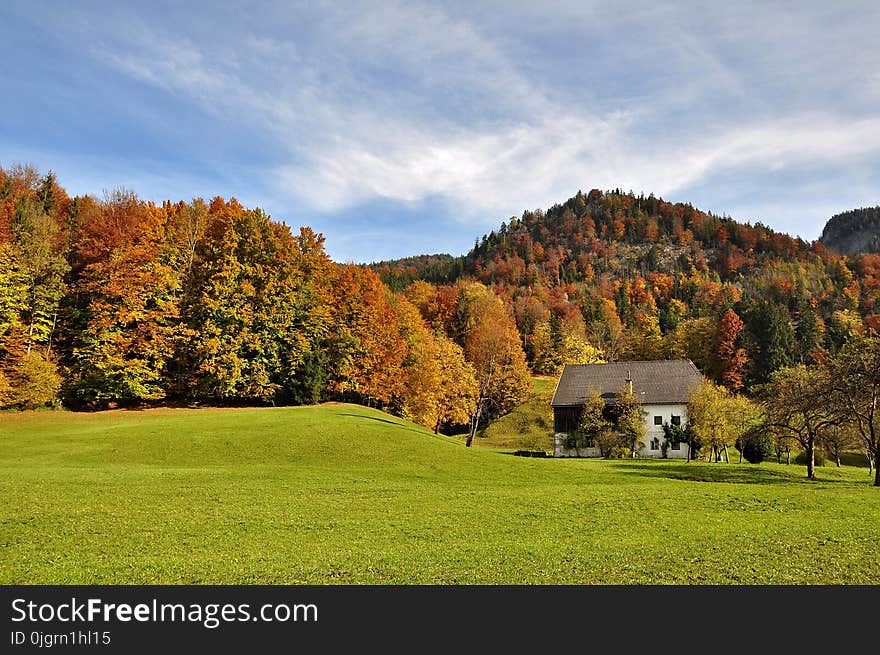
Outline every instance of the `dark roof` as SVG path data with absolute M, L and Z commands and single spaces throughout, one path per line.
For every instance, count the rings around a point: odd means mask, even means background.
M 550 406 L 581 406 L 592 391 L 596 391 L 608 402 L 612 402 L 618 390 L 626 384 L 626 380 L 631 377 L 635 394 L 645 404 L 670 404 L 687 403 L 690 392 L 702 379 L 702 375 L 690 360 L 659 360 L 655 361 L 634 361 L 603 364 L 565 365 Z

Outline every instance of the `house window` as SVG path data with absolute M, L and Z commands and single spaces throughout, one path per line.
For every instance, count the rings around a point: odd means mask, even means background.
M 651 450 L 659 450 L 659 439 L 655 438 L 656 439 L 652 439 L 650 444 Z
M 680 442 L 676 441 L 674 441 L 673 443 L 672 441 L 671 449 L 676 451 L 680 450 Z
M 577 449 L 578 447 L 578 438 L 574 437 L 569 437 L 566 441 L 566 447 L 569 449 Z
M 681 418 L 680 416 L 672 415 L 671 417 L 671 421 L 672 425 L 680 426 L 681 424 Z
M 662 426 L 663 423 L 662 416 L 654 416 L 654 425 L 657 426 Z

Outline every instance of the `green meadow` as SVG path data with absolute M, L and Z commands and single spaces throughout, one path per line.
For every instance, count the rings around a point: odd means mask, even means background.
M 880 583 L 880 494 L 862 467 L 820 467 L 818 482 L 806 482 L 802 466 L 625 460 L 559 460 L 517 457 L 486 447 L 465 448 L 459 440 L 443 437 L 397 418 L 358 405 L 328 404 L 314 407 L 246 409 L 169 409 L 91 413 L 41 412 L 0 414 L 0 582 L 7 584 L 68 583 L 126 584 L 473 583 L 502 584 L 588 583 L 672 583 L 769 584 Z

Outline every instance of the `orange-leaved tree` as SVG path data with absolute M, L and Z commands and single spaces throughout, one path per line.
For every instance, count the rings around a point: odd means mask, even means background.
M 744 384 L 743 375 L 748 359 L 745 349 L 738 346 L 738 340 L 743 330 L 744 324 L 742 320 L 733 309 L 728 309 L 720 319 L 717 327 L 716 340 L 716 352 L 719 382 L 727 388 L 734 392 L 740 390 Z
M 462 344 L 466 358 L 473 365 L 478 385 L 477 401 L 470 419 L 470 428 L 466 446 L 472 444 L 481 421 L 489 417 L 505 414 L 526 400 L 531 387 L 530 373 L 512 315 L 501 300 L 490 290 L 480 283 L 470 283 L 462 286 L 459 291 L 455 325 L 458 338 Z

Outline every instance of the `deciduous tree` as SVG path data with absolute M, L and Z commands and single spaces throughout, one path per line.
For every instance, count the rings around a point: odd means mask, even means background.
M 642 406 L 633 389 L 628 384 L 619 389 L 616 393 L 612 412 L 614 417 L 614 428 L 622 437 L 630 452 L 630 457 L 635 458 L 642 447 L 643 441 L 647 433 L 647 427 L 644 419 L 645 415 Z
M 726 455 L 728 447 L 735 443 L 735 431 L 730 422 L 729 399 L 729 391 L 706 379 L 698 385 L 692 392 L 689 398 L 687 412 L 689 425 L 696 436 L 704 446 L 710 447 L 713 461 L 717 461 L 719 453 L 723 450 Z M 729 461 L 727 455 L 724 460 Z
M 478 392 L 476 405 L 470 421 L 470 429 L 466 445 L 471 445 L 481 420 L 489 416 L 497 416 L 508 412 L 527 398 L 531 385 L 530 375 L 513 319 L 501 300 L 482 284 L 473 283 L 462 287 L 456 322 L 466 358 L 473 365 L 478 383 Z
M 613 425 L 605 416 L 606 402 L 597 392 L 593 391 L 587 396 L 578 425 L 578 441 L 582 440 L 584 447 L 598 447 L 602 456 L 609 457 L 613 448 L 615 437 L 612 431 Z
M 772 375 L 771 381 L 763 390 L 762 399 L 767 415 L 767 427 L 794 440 L 805 450 L 808 479 L 815 480 L 815 450 L 828 430 L 846 418 L 837 404 L 829 401 L 831 387 L 828 372 L 818 367 L 799 366 L 779 370 Z
M 824 404 L 833 404 L 840 412 L 844 420 L 852 425 L 860 437 L 865 450 L 873 464 L 875 475 L 874 485 L 880 487 L 880 398 L 880 337 L 871 337 L 850 341 L 837 355 L 829 359 L 827 366 L 831 395 L 823 400 Z
M 739 337 L 742 332 L 744 324 L 738 315 L 732 309 L 728 309 L 721 318 L 718 324 L 716 336 L 716 345 L 718 376 L 719 382 L 734 393 L 743 387 L 743 375 L 748 359 L 745 349 L 739 346 Z

